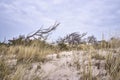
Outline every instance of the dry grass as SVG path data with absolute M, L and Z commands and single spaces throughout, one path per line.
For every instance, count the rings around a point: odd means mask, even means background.
M 80 60 L 78 55 L 73 55 L 73 60 L 75 67 L 76 65 L 77 70 L 80 70 L 82 68 L 83 70 L 81 78 L 81 80 L 98 80 L 97 77 L 93 77 L 92 74 L 92 68 L 91 59 L 93 59 L 93 58 L 97 60 L 104 60 L 106 61 L 106 65 L 105 68 L 107 71 L 108 75 L 110 75 L 111 80 L 119 80 L 120 78 L 120 50 L 118 51 L 119 53 L 116 53 L 116 51 L 113 51 L 109 52 L 107 56 L 106 57 L 101 55 L 98 52 L 97 54 L 97 50 L 95 50 L 93 46 L 89 45 L 81 44 L 83 45 L 78 46 L 78 48 L 74 50 L 79 50 L 79 49 L 81 50 L 88 51 L 87 53 L 90 55 L 89 60 L 88 69 L 89 69 L 87 73 L 87 71 L 84 64 L 83 65 L 80 64 Z M 26 46 L 22 45 L 10 46 L 9 47 L 5 46 L 4 45 L 0 46 L 0 55 L 4 55 L 2 54 L 8 55 L 12 55 L 10 54 L 16 55 L 16 59 L 17 59 L 19 63 L 21 63 L 25 62 L 26 63 L 35 61 L 39 61 L 43 62 L 47 59 L 45 59 L 46 55 L 54 53 L 56 53 L 55 51 L 59 52 L 59 50 L 58 50 L 52 46 L 48 44 L 47 44 L 44 42 L 34 41 L 30 44 L 32 45 Z M 5 79 L 7 80 L 7 76 L 11 73 L 8 71 L 10 71 L 8 67 L 2 59 L 0 59 L 0 80 L 4 80 Z M 22 80 L 23 76 L 25 72 L 26 68 L 24 68 L 23 64 L 22 65 L 17 67 L 17 70 L 16 70 L 14 75 L 12 76 L 12 80 Z M 120 42 L 113 40 L 115 41 L 111 41 L 111 46 L 113 50 L 115 47 L 115 49 L 119 47 Z M 35 80 L 39 80 L 39 77 L 36 76 L 34 79 Z M 61 45 L 63 49 L 64 51 L 64 45 Z M 114 56 L 113 53 L 117 54 L 117 56 Z M 59 58 L 60 57 L 58 53 L 57 58 Z M 67 50 L 72 50 L 71 48 Z M 105 49 L 104 47 L 103 49 Z M 84 59 L 83 62 L 84 63 Z
M 73 50 L 73 57 L 72 61 L 74 66 L 75 66 L 77 70 L 80 70 L 81 66 L 80 62 L 80 58 L 79 58 L 78 54 L 76 54 Z
M 12 79 L 10 80 L 23 80 L 23 76 L 25 75 L 25 69 L 23 65 L 20 65 L 18 66 L 16 71 L 12 77 Z
M 106 60 L 106 69 L 109 74 L 111 78 L 111 80 L 119 80 L 120 78 L 120 55 L 115 56 L 111 53 L 107 55 Z
M 105 60 L 105 57 L 104 56 L 99 54 L 100 53 L 93 53 L 91 56 L 92 59 L 101 60 Z
M 89 63 L 88 61 L 88 65 L 83 64 L 86 63 L 85 62 L 85 60 L 83 60 L 83 63 L 82 67 L 81 67 L 83 71 L 82 72 L 80 79 L 81 80 L 98 80 L 98 78 L 92 75 L 93 72 L 92 67 L 92 63 L 91 59 L 92 61 L 91 54 L 89 54 L 88 59 Z
M 0 80 L 5 80 L 3 79 L 8 80 L 8 76 L 10 73 L 10 69 L 9 68 L 1 58 L 0 61 Z
M 44 62 L 46 59 L 45 60 L 46 56 L 46 55 L 50 54 L 55 53 L 55 50 L 53 46 L 48 44 L 44 42 L 36 41 L 34 41 L 30 44 L 32 45 L 27 46 L 23 45 L 14 45 L 16 46 L 12 45 L 8 46 L 4 45 L 0 45 L 0 80 L 5 80 L 3 79 L 8 80 L 24 80 L 22 79 L 24 74 L 26 70 L 23 65 L 28 65 L 28 63 L 35 62 L 39 62 L 37 61 Z M 14 66 L 16 70 L 13 70 L 12 73 L 14 72 L 16 74 L 13 74 L 12 79 L 10 79 L 11 70 L 8 65 L 6 65 L 5 61 L 10 59 L 6 58 L 8 57 L 6 56 L 10 56 L 12 55 L 14 56 L 15 54 L 15 59 L 17 59 L 17 65 L 13 66 L 13 68 Z M 22 66 L 17 66 L 20 65 Z M 13 58 L 9 58 L 11 59 Z M 37 77 L 36 78 L 37 80 Z
M 6 54 L 8 49 L 8 47 L 4 45 L 0 45 L 0 55 Z
M 9 54 L 13 54 L 17 55 L 18 62 L 19 61 L 41 61 L 44 57 L 45 59 L 45 56 L 51 53 L 55 53 L 54 52 L 52 49 L 48 48 L 42 48 L 30 46 L 10 46 L 7 52 Z

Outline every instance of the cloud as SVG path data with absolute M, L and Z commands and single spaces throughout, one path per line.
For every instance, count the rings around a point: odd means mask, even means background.
M 112 30 L 118 29 L 116 30 L 120 30 L 120 19 L 119 21 L 120 15 L 120 5 L 119 7 L 120 1 L 118 0 L 91 0 L 93 1 L 87 0 L 45 0 L 34 0 L 36 1 L 30 0 L 2 0 L 0 4 L 0 11 L 1 9 L 0 16 L 0 24 L 1 22 L 0 28 L 6 28 L 10 27 L 14 29 L 13 30 L 9 30 L 8 29 L 9 33 L 19 34 L 16 32 L 11 32 L 17 28 L 21 28 L 25 30 L 24 33 L 35 30 L 41 26 L 41 25 L 45 25 L 43 26 L 47 27 L 55 22 L 56 20 L 60 22 L 61 24 L 57 31 L 53 34 L 53 38 L 56 34 L 58 36 L 62 36 L 68 33 L 75 32 L 73 31 L 82 32 L 87 32 L 90 34 L 94 34 L 98 37 L 100 36 L 101 32 L 108 32 L 110 28 Z M 8 33 L 6 32 L 4 36 L 6 35 L 6 37 Z M 24 30 L 20 30 L 21 32 Z M 4 26 L 6 27 L 1 27 Z

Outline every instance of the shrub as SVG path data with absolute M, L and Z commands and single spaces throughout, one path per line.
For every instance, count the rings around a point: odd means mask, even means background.
M 68 50 L 68 49 L 67 45 L 63 43 L 59 43 L 58 46 L 59 50 L 64 51 L 64 50 Z

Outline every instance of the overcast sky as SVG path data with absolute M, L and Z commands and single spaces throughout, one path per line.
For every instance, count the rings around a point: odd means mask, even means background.
M 90 35 L 94 35 L 99 39 L 101 39 L 101 36 L 103 32 L 105 34 L 105 38 L 107 38 L 111 35 L 120 33 L 120 0 L 0 0 L 0 40 L 3 40 L 4 38 L 9 39 L 13 38 L 11 37 L 16 37 L 19 35 L 23 35 L 23 34 L 27 35 L 29 33 L 39 29 L 43 24 L 45 29 L 46 28 L 53 24 L 54 24 L 55 21 L 57 21 L 61 23 L 59 27 L 57 29 L 52 35 L 49 39 L 54 41 L 56 39 L 65 35 L 66 34 L 73 32 L 81 32 L 79 33 L 87 32 L 89 36 Z

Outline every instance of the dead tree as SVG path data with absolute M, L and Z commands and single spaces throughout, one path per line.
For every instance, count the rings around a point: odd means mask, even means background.
M 56 30 L 56 29 L 59 25 L 61 23 L 55 23 L 55 24 L 46 29 L 42 29 L 42 27 L 35 32 L 26 36 L 27 37 L 23 36 L 19 36 L 18 38 L 14 38 L 11 40 L 9 40 L 9 44 L 12 45 L 18 45 L 23 44 L 21 45 L 25 44 L 23 45 L 28 45 L 32 40 L 33 39 L 41 40 L 45 41 L 48 37 L 52 31 Z
M 93 44 L 95 44 L 97 41 L 95 36 L 94 38 L 93 34 L 91 37 L 90 35 L 87 39 L 87 42 Z
M 83 38 L 87 33 L 80 34 L 76 32 L 75 32 L 73 33 L 72 33 L 66 36 L 65 41 L 67 43 L 70 45 L 77 45 L 81 43 L 82 36 Z
M 82 41 L 82 39 L 87 33 L 80 34 L 76 32 L 69 34 L 63 38 L 60 38 L 57 42 L 58 44 L 61 43 L 67 44 L 71 46 L 80 44 Z
M 43 40 L 46 40 L 52 31 L 56 30 L 56 29 L 59 25 L 61 23 L 55 23 L 55 24 L 46 29 L 42 29 L 42 27 L 35 32 L 31 34 L 30 34 L 25 38 L 27 39 L 31 39 L 31 38 Z

